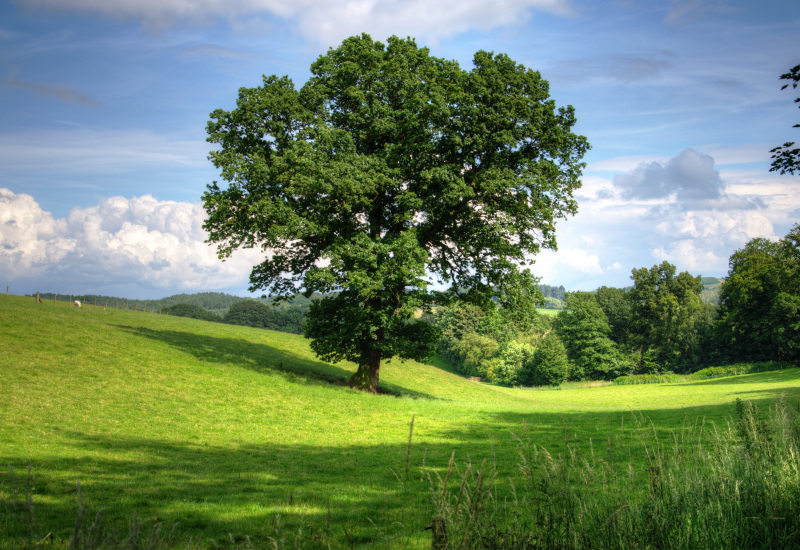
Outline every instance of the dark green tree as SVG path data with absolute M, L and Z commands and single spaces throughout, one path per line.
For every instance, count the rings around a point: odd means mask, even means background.
M 595 296 L 598 304 L 606 315 L 610 329 L 609 337 L 619 346 L 623 349 L 629 349 L 633 344 L 633 312 L 632 301 L 628 290 L 624 289 L 603 286 L 596 290 Z
M 610 328 L 605 314 L 597 302 L 595 295 L 585 292 L 576 292 L 567 294 L 566 309 L 560 311 L 552 326 L 565 346 L 574 371 L 571 375 L 575 378 L 588 378 L 594 380 L 609 380 L 625 374 L 625 365 L 613 341 L 609 339 Z
M 718 327 L 719 338 L 734 359 L 772 359 L 791 360 L 800 358 L 800 225 L 795 225 L 786 237 L 777 242 L 762 238 L 755 238 L 731 256 L 729 263 L 729 272 L 720 292 L 721 312 Z
M 216 322 L 221 322 L 222 320 L 219 316 L 214 314 L 199 306 L 183 303 L 179 303 L 162 309 L 162 313 L 169 315 L 178 316 Z
M 787 173 L 794 174 L 800 171 L 800 147 L 796 147 L 794 142 L 786 142 L 782 146 L 776 147 L 771 150 L 773 162 L 769 171 L 777 171 L 783 174 Z M 790 69 L 790 72 L 784 74 L 779 78 L 790 81 L 781 87 L 781 91 L 787 88 L 791 85 L 795 90 L 800 82 L 800 64 Z M 800 97 L 796 97 L 794 103 L 800 103 Z M 800 124 L 794 124 L 795 129 L 800 127 Z
M 645 268 L 634 269 L 631 277 L 635 283 L 630 292 L 633 314 L 633 340 L 639 348 L 640 359 L 639 370 L 690 370 L 695 366 L 700 344 L 697 324 L 705 319 L 700 294 L 703 288 L 700 278 L 685 272 L 676 275 L 676 267 L 666 261 L 649 269 Z
M 272 328 L 274 324 L 274 318 L 275 314 L 269 306 L 256 300 L 246 299 L 233 304 L 223 318 L 223 323 L 238 325 L 260 328 Z
M 540 248 L 555 248 L 555 220 L 577 212 L 573 192 L 579 186 L 587 140 L 571 132 L 575 119 L 573 107 L 556 108 L 545 79 L 501 54 L 477 52 L 472 71 L 463 70 L 455 62 L 433 57 L 411 39 L 390 38 L 386 46 L 365 35 L 349 38 L 317 59 L 311 66 L 312 78 L 298 91 L 288 77 L 266 76 L 261 87 L 240 89 L 236 109 L 213 111 L 208 127 L 209 141 L 220 146 L 209 155 L 228 187 L 211 184 L 202 198 L 209 217 L 204 227 L 224 258 L 240 247 L 261 247 L 267 257 L 251 273 L 251 289 L 267 289 L 274 295 L 339 292 L 312 303 L 305 327 L 315 352 L 326 361 L 351 360 L 359 365 L 349 384 L 377 393 L 381 361 L 392 357 L 423 358 L 431 353 L 437 336 L 433 325 L 413 321 L 414 312 L 430 302 L 429 278 L 450 286 L 450 297 L 460 296 L 484 304 L 495 294 L 537 299 L 536 280 L 524 266 Z
M 533 355 L 533 359 L 522 375 L 523 383 L 535 386 L 557 386 L 566 381 L 569 375 L 569 364 L 567 352 L 560 338 L 554 333 L 550 333 L 539 342 Z

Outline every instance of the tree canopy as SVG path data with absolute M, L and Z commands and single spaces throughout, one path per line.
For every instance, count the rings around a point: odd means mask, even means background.
M 632 270 L 634 285 L 629 294 L 633 308 L 633 339 L 640 351 L 640 369 L 645 371 L 669 369 L 682 371 L 691 367 L 698 352 L 699 341 L 698 336 L 699 328 L 708 319 L 703 315 L 704 309 L 699 296 L 703 288 L 700 278 L 685 272 L 676 275 L 676 267 L 666 261 L 649 268 L 641 268 Z
M 219 145 L 209 155 L 228 187 L 212 183 L 202 198 L 209 217 L 204 227 L 224 258 L 240 247 L 261 247 L 266 259 L 251 271 L 251 288 L 279 294 L 337 292 L 312 303 L 305 328 L 315 352 L 324 360 L 351 360 L 359 365 L 350 385 L 378 392 L 380 360 L 393 357 L 424 358 L 436 342 L 434 325 L 413 321 L 415 312 L 431 302 L 431 278 L 451 289 L 442 296 L 486 304 L 495 294 L 516 305 L 539 298 L 536 281 L 526 266 L 540 248 L 555 248 L 555 221 L 577 211 L 573 192 L 579 185 L 588 140 L 571 132 L 576 121 L 573 107 L 557 107 L 542 76 L 502 55 L 479 51 L 469 72 L 453 61 L 436 58 L 412 39 L 390 38 L 385 45 L 365 35 L 349 38 L 311 64 L 312 77 L 298 91 L 289 77 L 265 76 L 261 87 L 240 89 L 235 110 L 215 110 L 208 125 L 209 142 Z
M 784 238 L 776 242 L 763 238 L 754 238 L 730 257 L 728 277 L 722 285 L 721 298 L 722 312 L 719 327 L 722 339 L 728 343 L 729 353 L 734 359 L 768 359 L 797 360 L 800 356 L 800 224 L 796 224 Z

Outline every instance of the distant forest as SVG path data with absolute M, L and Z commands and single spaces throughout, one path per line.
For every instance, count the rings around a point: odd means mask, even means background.
M 288 300 L 275 303 L 272 298 L 262 296 L 261 298 L 245 298 L 217 292 L 202 292 L 191 294 L 177 294 L 157 300 L 139 300 L 120 297 L 90 294 L 58 295 L 51 293 L 39 293 L 40 298 L 44 301 L 72 301 L 77 300 L 89 307 L 103 307 L 151 312 L 268 329 L 298 334 L 302 334 L 305 315 L 314 296 L 307 298 L 302 295 L 296 295 Z
M 40 299 L 45 300 L 72 301 L 79 300 L 83 305 L 152 312 L 267 329 L 298 334 L 302 334 L 305 317 L 311 302 L 319 296 L 306 297 L 300 293 L 288 299 L 275 302 L 272 297 L 251 298 L 241 297 L 219 292 L 201 292 L 192 294 L 181 293 L 155 300 L 138 300 L 119 297 L 92 294 L 76 295 L 55 295 L 51 293 L 40 293 Z M 543 309 L 563 310 L 568 292 L 563 285 L 557 286 L 542 284 L 537 286 L 544 297 Z M 700 280 L 705 287 L 700 296 L 703 302 L 717 305 L 719 301 L 719 292 L 722 280 L 714 277 L 704 277 Z

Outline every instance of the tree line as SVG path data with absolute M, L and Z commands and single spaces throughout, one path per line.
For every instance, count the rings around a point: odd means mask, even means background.
M 690 373 L 713 364 L 764 360 L 796 361 L 800 359 L 800 225 L 796 225 L 786 237 L 778 241 L 756 238 L 731 256 L 729 275 L 721 285 L 718 305 L 704 300 L 702 278 L 685 272 L 677 273 L 676 267 L 668 262 L 632 270 L 632 286 L 623 289 L 602 287 L 593 292 L 566 293 L 565 308 L 552 320 L 533 311 L 524 315 L 496 305 L 486 309 L 464 302 L 435 310 L 430 319 L 441 331 L 439 350 L 459 372 L 506 385 L 556 385 L 569 380 L 609 380 L 629 374 Z

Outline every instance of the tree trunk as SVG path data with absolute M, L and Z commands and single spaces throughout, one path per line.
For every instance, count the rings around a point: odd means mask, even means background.
M 357 389 L 373 393 L 379 393 L 379 375 L 381 356 L 380 349 L 372 349 L 361 355 L 366 360 L 359 365 L 357 370 L 348 382 L 348 386 Z

